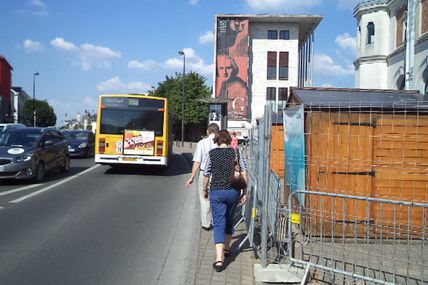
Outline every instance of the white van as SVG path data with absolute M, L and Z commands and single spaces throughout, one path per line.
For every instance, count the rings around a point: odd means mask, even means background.
M 23 124 L 17 123 L 0 123 L 0 133 L 8 129 L 12 128 L 23 127 L 27 127 Z

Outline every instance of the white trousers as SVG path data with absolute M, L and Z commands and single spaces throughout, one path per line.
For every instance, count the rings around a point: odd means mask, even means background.
M 197 185 L 199 197 L 201 208 L 200 210 L 201 214 L 201 219 L 202 227 L 210 227 L 212 223 L 212 216 L 210 204 L 209 199 L 204 198 L 203 183 L 203 173 L 204 172 L 200 171 L 198 177 L 198 181 Z

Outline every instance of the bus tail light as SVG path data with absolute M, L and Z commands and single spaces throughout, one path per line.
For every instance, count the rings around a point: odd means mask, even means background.
M 105 146 L 106 146 L 105 142 L 105 138 L 100 138 L 99 141 L 99 153 L 102 154 L 105 152 Z
M 159 140 L 158 142 L 157 140 L 157 144 L 156 155 L 158 156 L 162 156 L 163 152 L 163 140 Z

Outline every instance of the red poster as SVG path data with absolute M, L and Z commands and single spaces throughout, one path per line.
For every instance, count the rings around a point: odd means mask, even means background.
M 248 98 L 249 94 L 248 83 L 248 55 L 249 23 L 248 19 L 236 18 L 220 18 L 217 24 L 217 43 L 216 66 L 216 97 L 228 99 L 228 117 L 231 119 L 247 119 L 248 115 Z

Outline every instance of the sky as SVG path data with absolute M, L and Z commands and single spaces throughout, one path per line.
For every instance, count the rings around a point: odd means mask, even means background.
M 356 58 L 356 38 L 357 24 L 352 12 L 359 0 L 138 0 L 73 0 L 0 0 L 0 52 L 12 66 L 12 85 L 22 87 L 31 97 L 33 93 L 33 74 L 39 72 L 35 79 L 36 90 L 35 95 L 36 99 L 49 101 L 57 116 L 57 125 L 61 126 L 63 122 L 87 111 L 91 113 L 96 113 L 98 96 L 105 93 L 146 93 L 168 77 L 182 72 L 183 59 L 177 52 L 183 50 L 186 55 L 186 72 L 193 71 L 205 76 L 208 87 L 213 85 L 214 59 L 214 22 L 216 14 L 291 14 L 320 15 L 324 17 L 315 32 L 315 86 L 355 87 L 353 62 Z

